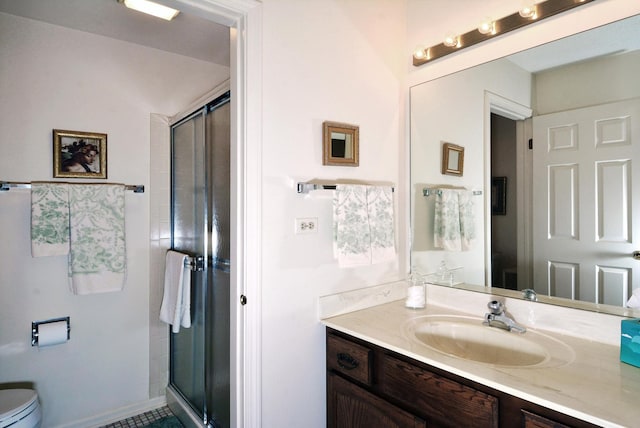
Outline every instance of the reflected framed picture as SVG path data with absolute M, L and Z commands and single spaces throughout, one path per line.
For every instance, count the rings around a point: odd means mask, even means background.
M 492 215 L 506 215 L 506 195 L 507 177 L 492 177 L 491 190 L 491 203 Z
M 463 176 L 464 156 L 464 147 L 450 143 L 443 142 L 442 149 L 442 174 L 447 175 Z
M 53 129 L 53 178 L 90 178 L 107 179 L 107 134 L 101 133 Z

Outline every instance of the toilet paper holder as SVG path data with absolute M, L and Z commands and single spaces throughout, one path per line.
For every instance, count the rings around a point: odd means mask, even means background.
M 31 346 L 37 346 L 38 344 L 39 330 L 39 326 L 45 324 L 53 323 L 62 321 L 66 321 L 67 340 L 70 340 L 70 318 L 69 316 L 63 317 L 51 319 L 40 321 L 33 321 L 32 325 Z

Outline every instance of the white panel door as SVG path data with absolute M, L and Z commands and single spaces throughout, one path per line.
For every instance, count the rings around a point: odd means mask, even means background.
M 632 258 L 633 251 L 640 249 L 640 220 L 634 219 L 633 212 L 640 218 L 640 136 L 640 98 L 614 103 L 533 117 L 533 178 L 534 182 L 533 233 L 534 283 L 536 292 L 546 295 L 619 306 L 623 306 L 634 288 L 640 287 L 640 262 Z

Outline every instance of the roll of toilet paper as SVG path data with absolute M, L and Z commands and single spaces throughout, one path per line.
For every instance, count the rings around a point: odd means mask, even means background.
M 55 345 L 63 343 L 67 341 L 67 321 L 58 321 L 56 322 L 46 323 L 38 325 L 38 346 L 42 347 Z

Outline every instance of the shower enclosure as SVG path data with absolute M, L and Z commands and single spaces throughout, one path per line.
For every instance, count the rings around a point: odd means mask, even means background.
M 186 427 L 230 427 L 230 190 L 230 93 L 228 92 L 172 126 L 171 131 L 171 223 L 172 249 L 188 254 L 196 262 L 191 271 L 191 327 L 170 334 L 170 383 L 168 391 L 168 404 Z

